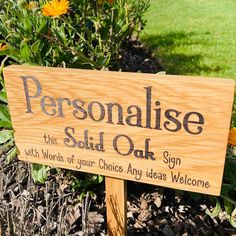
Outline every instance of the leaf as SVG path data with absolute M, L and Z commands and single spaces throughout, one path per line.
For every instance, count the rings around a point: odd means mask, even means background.
M 15 145 L 7 154 L 6 160 L 6 164 L 9 164 L 16 155 L 17 153 L 17 149 Z
M 46 19 L 47 18 L 41 18 L 41 21 L 39 26 L 37 27 L 36 32 L 43 34 L 47 34 L 49 29 L 48 23 Z
M 37 164 L 32 164 L 32 177 L 35 183 L 39 183 L 44 184 L 47 179 L 47 171 L 50 170 L 50 167 L 45 165 Z
M 0 51 L 0 56 L 8 56 L 14 60 L 20 63 L 22 62 L 21 54 L 20 51 L 10 46 L 7 49 Z
M 42 58 L 44 58 L 45 59 L 51 52 L 53 48 L 52 47 L 50 44 L 44 44 L 43 49 L 42 47 L 41 54 Z
M 0 120 L 9 122 L 10 124 L 11 122 L 10 115 L 8 109 L 9 108 L 5 105 L 0 104 Z
M 30 62 L 30 58 L 31 52 L 29 47 L 25 40 L 21 42 L 20 48 L 20 52 L 22 57 L 25 62 Z
M 98 183 L 102 183 L 104 179 L 104 177 L 100 175 L 98 175 Z
M 92 179 L 94 183 L 98 183 L 98 184 L 102 182 L 103 180 L 103 176 L 99 175 L 93 175 Z
M 61 43 L 66 45 L 66 40 L 67 42 L 66 37 L 66 36 L 62 29 L 58 28 L 54 28 L 56 29 L 53 29 L 53 31 L 55 34 L 55 35 L 57 38 Z
M 0 119 L 0 128 L 5 128 L 12 129 L 12 123 L 7 121 L 1 121 Z
M 235 208 L 231 215 L 230 220 L 229 221 L 231 225 L 235 228 L 236 228 L 236 208 Z
M 30 33 L 32 29 L 32 23 L 28 17 L 27 16 L 24 20 L 24 29 Z
M 5 92 L 1 91 L 0 92 L 0 101 L 5 102 L 3 103 L 7 103 L 7 97 Z
M 73 179 L 72 183 L 72 187 L 73 191 L 75 191 L 79 190 L 82 184 L 82 180 L 74 179 Z
M 25 8 L 25 0 L 18 0 L 17 3 L 18 7 L 21 8 Z
M 215 209 L 214 207 L 212 211 L 211 211 L 208 209 L 207 208 L 205 213 L 211 217 L 213 218 L 218 216 L 221 210 L 221 206 L 219 201 L 220 200 L 216 199 L 216 204 Z
M 80 195 L 79 198 L 79 200 L 81 203 L 86 195 L 86 192 L 83 190 Z
M 3 144 L 11 139 L 13 139 L 13 131 L 11 130 L 4 130 L 0 131 L 0 144 Z
M 236 188 L 236 177 L 235 179 L 236 171 L 236 158 L 234 157 L 230 157 L 226 158 L 226 160 L 224 174 L 224 183 L 230 184 L 230 188 L 227 190 L 230 191 L 230 189 Z
M 226 199 L 224 199 L 224 207 L 227 214 L 228 215 L 230 215 L 233 209 L 233 204 L 229 201 Z
M 1 152 L 2 151 L 6 149 L 9 149 L 10 146 L 11 148 L 14 144 L 14 139 L 12 139 L 2 145 L 0 147 Z
M 231 198 L 229 193 L 230 193 L 231 190 L 232 192 L 233 186 L 230 184 L 223 183 L 222 186 L 221 192 L 221 196 L 223 199 L 227 199 L 229 201 L 234 205 L 236 205 L 236 203 L 235 199 L 233 199 Z
M 34 44 L 31 45 L 31 49 L 33 53 L 38 53 L 39 51 L 39 47 L 41 42 L 39 41 L 41 40 L 37 40 Z

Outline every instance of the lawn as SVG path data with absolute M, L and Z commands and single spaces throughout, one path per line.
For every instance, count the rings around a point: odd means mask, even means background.
M 143 41 L 154 50 L 155 54 L 160 60 L 163 67 L 167 74 L 196 75 L 216 77 L 232 78 L 236 79 L 236 0 L 200 0 L 196 1 L 192 0 L 151 0 L 151 6 L 146 16 L 147 24 L 144 31 L 141 36 Z

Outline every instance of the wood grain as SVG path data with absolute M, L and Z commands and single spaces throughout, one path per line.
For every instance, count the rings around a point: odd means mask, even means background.
M 84 70 L 21 66 L 11 66 L 4 69 L 4 76 L 15 135 L 16 144 L 20 152 L 19 158 L 26 161 L 47 164 L 51 166 L 66 168 L 84 172 L 99 174 L 116 178 L 136 181 L 185 190 L 215 195 L 220 194 L 231 115 L 235 81 L 226 79 L 186 77 L 187 76 L 171 76 Z M 99 137 L 103 142 L 103 147 L 98 146 L 99 151 L 79 147 L 87 134 L 91 138 L 94 146 L 99 143 Z M 149 152 L 153 152 L 154 160 L 150 158 L 151 154 L 145 158 L 136 157 L 141 151 L 145 152 L 145 141 Z M 118 117 L 118 106 L 109 113 L 109 104 L 121 104 L 123 120 Z M 139 119 L 132 118 L 127 124 L 128 116 L 140 112 Z M 205 121 L 201 124 L 200 117 L 189 113 L 196 112 L 202 115 Z M 72 145 L 73 143 L 71 136 L 76 140 L 76 147 L 68 147 L 65 143 Z M 191 134 L 188 130 L 196 133 L 199 127 L 203 128 L 199 134 Z M 46 143 L 45 134 L 50 136 L 50 143 Z M 132 153 L 126 155 L 121 155 L 129 152 L 133 143 Z M 117 145 L 119 153 L 114 147 L 114 141 Z M 171 131 L 167 129 L 175 130 L 178 126 L 180 129 L 176 131 Z M 70 137 L 65 133 L 66 127 Z M 35 82 L 32 77 L 36 79 L 40 85 Z M 28 91 L 28 104 L 26 97 Z M 167 113 L 172 109 L 176 111 Z M 166 163 L 168 158 L 171 163 Z M 150 99 L 149 107 L 147 104 Z
M 127 181 L 114 178 L 107 177 L 105 178 L 106 194 L 106 199 L 107 221 L 108 235 L 111 236 L 126 236 L 127 234 L 126 228 L 127 222 L 127 187 L 126 182 Z

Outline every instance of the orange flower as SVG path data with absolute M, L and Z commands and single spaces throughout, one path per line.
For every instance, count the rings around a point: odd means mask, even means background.
M 229 134 L 228 140 L 228 144 L 231 145 L 236 146 L 236 128 L 234 127 L 235 128 L 231 128 Z
M 6 49 L 7 47 L 7 45 L 2 43 L 0 43 L 0 51 L 2 51 Z
M 69 1 L 67 0 L 53 0 L 49 2 L 48 2 L 43 6 L 42 10 L 42 14 L 45 16 L 57 17 L 59 16 L 67 13 L 69 8 Z

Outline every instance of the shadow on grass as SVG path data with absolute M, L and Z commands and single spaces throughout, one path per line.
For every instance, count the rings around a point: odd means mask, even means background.
M 214 66 L 205 65 L 203 59 L 207 56 L 200 53 L 191 53 L 191 47 L 192 48 L 200 48 L 201 46 L 206 48 L 211 45 L 211 37 L 209 32 L 202 33 L 190 32 L 185 32 L 181 31 L 179 32 L 172 32 L 164 34 L 147 35 L 143 37 L 143 41 L 148 47 L 154 51 L 157 57 L 158 57 L 163 68 L 168 74 L 186 75 L 191 74 L 209 74 L 213 72 L 218 73 L 224 68 L 220 65 L 212 65 Z M 196 51 L 195 49 L 192 51 Z

